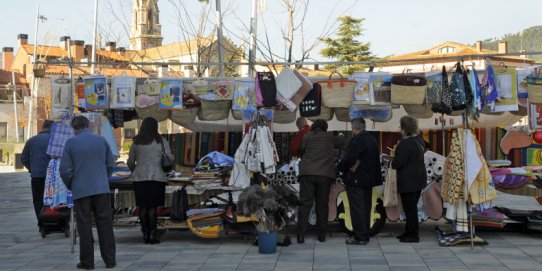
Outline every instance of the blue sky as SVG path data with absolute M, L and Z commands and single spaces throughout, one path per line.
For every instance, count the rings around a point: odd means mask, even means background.
M 363 26 L 366 30 L 360 41 L 371 42 L 371 51 L 378 56 L 407 53 L 431 47 L 439 42 L 452 41 L 471 44 L 480 39 L 499 37 L 507 33 L 514 33 L 531 26 L 542 25 L 542 0 L 455 0 L 451 1 L 429 0 L 374 0 L 370 1 L 340 0 L 311 0 L 305 24 L 307 43 L 311 43 L 322 31 L 328 18 L 333 21 L 335 17 L 342 15 L 365 18 Z M 36 3 L 40 4 L 41 13 L 49 19 L 40 25 L 38 38 L 40 44 L 47 43 L 58 44 L 59 37 L 66 35 L 90 43 L 92 36 L 92 28 L 94 0 L 2 0 L 3 4 L 0 13 L 0 41 L 0 47 L 17 47 L 16 36 L 20 33 L 29 34 L 30 43 L 34 43 Z M 279 27 L 286 22 L 284 9 L 277 0 L 267 0 L 267 9 L 260 14 L 258 38 L 263 41 L 267 31 L 274 53 L 281 56 L 286 54 Z M 224 11 L 224 34 L 238 43 L 242 42 L 239 37 L 248 37 L 248 31 L 243 30 L 250 20 L 250 0 L 221 0 Z M 118 3 L 124 2 L 129 7 L 130 0 L 100 0 L 100 31 L 111 38 L 116 35 L 122 40 L 117 40 L 120 46 L 128 46 L 128 41 L 123 34 L 122 25 L 115 21 L 111 12 L 106 10 L 108 1 L 118 8 Z M 179 28 L 175 10 L 169 0 L 159 0 L 160 18 L 165 44 L 183 39 Z M 202 8 L 211 8 L 209 15 L 209 26 L 215 23 L 214 0 L 210 0 L 210 6 L 205 6 L 196 0 L 182 0 L 192 17 L 197 19 Z M 321 46 L 312 51 L 311 57 L 318 60 L 324 60 L 318 53 Z M 299 55 L 300 44 L 296 43 L 294 54 Z M 300 35 L 296 35 L 296 40 L 300 41 Z M 207 33 L 211 33 L 209 27 Z M 265 29 L 263 22 L 267 25 Z

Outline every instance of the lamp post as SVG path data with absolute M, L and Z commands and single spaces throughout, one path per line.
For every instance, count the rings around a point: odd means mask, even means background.
M 223 54 L 223 43 L 222 22 L 221 1 L 219 0 L 215 0 L 216 1 L 216 5 L 217 27 L 217 40 L 218 54 L 220 73 L 219 77 L 224 77 L 225 75 L 224 57 Z M 209 3 L 209 0 L 198 0 L 199 2 L 207 4 Z
M 26 140 L 30 139 L 33 133 L 33 108 L 34 100 L 37 96 L 37 92 L 36 77 L 33 71 L 32 82 L 32 87 L 30 91 L 29 113 L 28 120 L 28 125 L 26 137 Z M 36 65 L 37 60 L 38 48 L 38 35 L 39 21 L 44 22 L 48 19 L 39 13 L 39 2 L 37 5 L 37 10 L 35 30 L 35 39 L 34 46 L 33 65 Z

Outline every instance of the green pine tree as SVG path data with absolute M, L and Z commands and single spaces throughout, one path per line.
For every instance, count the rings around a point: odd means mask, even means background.
M 365 61 L 374 59 L 370 51 L 370 42 L 364 43 L 358 40 L 364 30 L 361 26 L 364 20 L 363 18 L 356 18 L 348 16 L 337 17 L 340 24 L 338 31 L 336 34 L 337 39 L 327 38 L 320 39 L 328 46 L 321 50 L 321 55 L 341 62 L 352 61 Z M 342 73 L 347 74 L 362 70 L 369 65 L 327 65 L 326 68 L 333 70 L 338 70 Z

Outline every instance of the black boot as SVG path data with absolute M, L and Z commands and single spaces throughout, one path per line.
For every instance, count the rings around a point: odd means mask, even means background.
M 325 232 L 319 231 L 317 233 L 317 240 L 320 242 L 325 242 L 326 238 Z
M 150 243 L 149 228 L 148 209 L 146 208 L 140 208 L 139 218 L 140 220 L 141 228 L 143 235 L 143 239 L 145 244 L 149 244 Z
M 156 208 L 148 208 L 149 225 L 148 229 L 149 231 L 150 244 L 156 244 L 160 243 L 160 241 L 158 237 L 157 226 L 157 212 Z
M 302 234 L 297 234 L 297 243 L 300 244 L 304 243 L 304 235 Z

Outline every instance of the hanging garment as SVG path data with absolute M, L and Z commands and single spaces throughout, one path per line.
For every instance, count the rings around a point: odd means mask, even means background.
M 50 133 L 50 137 L 46 153 L 51 156 L 56 157 L 61 157 L 62 155 L 64 146 L 67 140 L 74 136 L 73 129 L 68 125 L 61 122 L 53 123 L 52 128 Z
M 73 200 L 71 191 L 66 187 L 61 178 L 59 173 L 60 159 L 56 158 L 52 158 L 49 162 L 46 175 L 44 193 L 43 201 L 44 205 L 54 208 L 58 206 L 66 206 L 70 207 L 73 206 Z
M 498 99 L 498 91 L 496 81 L 496 76 L 492 65 L 488 63 L 482 82 L 482 108 L 490 107 L 491 111 L 493 110 L 495 103 Z
M 468 108 L 468 116 L 475 119 L 476 120 L 478 120 L 480 113 L 482 109 L 481 96 L 481 88 L 479 80 L 478 73 L 473 66 L 470 72 L 469 81 L 471 88 L 473 98 Z
M 497 198 L 497 194 L 489 168 L 485 159 L 481 151 L 481 147 L 472 134 L 468 130 L 467 136 L 473 139 L 475 144 L 476 150 L 476 154 L 481 162 L 481 168 L 475 180 L 470 184 L 469 189 L 469 198 L 471 203 L 480 205 L 478 209 L 480 210 L 487 209 L 492 207 L 492 201 Z M 470 159 L 468 162 L 466 163 L 471 163 Z M 490 204 L 483 204 L 488 203 Z
M 459 129 L 453 132 L 450 147 L 450 152 L 446 160 L 446 169 L 445 176 L 442 189 L 442 193 L 443 201 L 453 204 L 457 204 L 460 196 L 462 187 L 465 179 L 465 171 L 463 151 L 463 133 L 459 131 L 464 129 Z
M 108 112 L 108 119 L 111 125 L 115 128 L 124 127 L 124 110 L 120 109 L 109 109 Z
M 427 82 L 427 95 L 426 104 L 430 105 L 433 112 L 437 113 L 446 114 L 451 114 L 452 110 L 451 105 L 451 94 L 449 90 L 448 78 L 445 66 L 442 67 L 442 72 L 429 74 L 426 76 Z
M 119 151 L 113 131 L 113 130 L 110 123 L 108 119 L 105 119 L 102 123 L 101 135 L 105 138 L 107 142 L 110 147 L 112 153 L 114 157 L 119 157 Z

